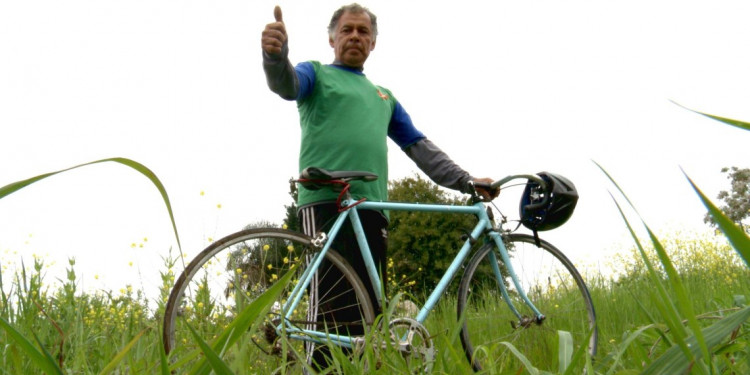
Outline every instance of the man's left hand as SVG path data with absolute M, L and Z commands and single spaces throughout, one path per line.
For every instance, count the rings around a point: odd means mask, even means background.
M 484 185 L 488 185 L 492 184 L 493 180 L 489 178 L 476 178 L 472 180 L 475 184 L 475 191 L 482 197 L 484 201 L 488 202 L 491 201 L 499 195 L 501 189 L 499 187 L 494 189 L 486 188 L 481 186 L 477 186 L 477 183 Z

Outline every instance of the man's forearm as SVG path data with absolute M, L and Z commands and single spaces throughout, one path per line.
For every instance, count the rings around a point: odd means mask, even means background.
M 285 43 L 279 56 L 270 56 L 263 51 L 263 66 L 269 88 L 275 93 L 287 100 L 292 100 L 296 99 L 299 88 L 299 82 L 295 71 L 291 63 L 288 58 L 288 48 Z
M 425 138 L 406 148 L 404 151 L 428 177 L 439 185 L 466 193 L 470 191 L 467 183 L 474 178 L 454 162 L 438 146 Z

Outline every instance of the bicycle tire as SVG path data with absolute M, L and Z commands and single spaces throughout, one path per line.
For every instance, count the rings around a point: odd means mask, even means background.
M 185 320 L 198 332 L 210 336 L 222 331 L 217 327 L 232 320 L 235 311 L 239 311 L 292 269 L 297 275 L 275 303 L 285 301 L 305 266 L 305 258 L 320 250 L 313 245 L 310 237 L 296 232 L 275 228 L 259 228 L 243 230 L 229 235 L 213 243 L 196 256 L 186 267 L 173 286 L 165 307 L 162 334 L 165 352 L 171 355 L 173 362 L 180 361 L 180 355 L 192 352 L 197 346 L 185 324 Z M 279 315 L 272 312 L 266 317 L 267 322 L 261 325 L 261 331 L 250 331 L 232 348 L 222 350 L 224 358 L 230 357 L 244 368 L 256 373 L 270 373 L 285 365 L 289 365 L 304 356 L 304 342 L 296 339 L 294 343 L 274 337 L 275 333 L 268 330 L 271 320 L 278 322 Z M 320 297 L 318 315 L 329 313 L 324 306 L 342 307 L 343 303 L 338 303 L 332 299 L 342 298 L 343 292 L 351 291 L 347 298 L 356 297 L 356 304 L 362 320 L 358 324 L 370 325 L 374 320 L 374 309 L 364 284 L 344 258 L 333 249 L 329 249 L 318 273 L 322 278 L 331 274 L 331 267 L 338 271 L 336 291 Z M 320 320 L 307 317 L 309 293 L 306 294 L 299 306 L 306 312 L 295 312 L 291 322 L 310 329 L 312 322 Z M 331 332 L 339 327 L 326 322 L 317 328 Z M 230 291 L 239 292 L 242 298 L 235 298 L 230 295 Z M 264 354 L 269 354 L 278 360 L 268 360 Z M 288 346 L 282 351 L 278 348 L 283 344 Z M 281 358 L 281 353 L 287 353 L 287 357 Z M 209 343 L 211 337 L 203 337 Z
M 494 369 L 502 371 L 513 371 L 525 367 L 503 342 L 512 344 L 536 369 L 562 373 L 566 369 L 559 369 L 558 350 L 558 330 L 572 333 L 574 352 L 582 345 L 588 345 L 587 352 L 593 357 L 596 353 L 598 336 L 594 306 L 584 281 L 574 266 L 562 252 L 546 241 L 540 240 L 538 247 L 533 236 L 522 234 L 510 234 L 503 237 L 515 272 L 530 299 L 546 318 L 539 324 L 530 321 L 526 324 L 522 324 L 503 299 L 497 280 L 490 268 L 489 252 L 496 248 L 494 243 L 487 243 L 473 256 L 464 273 L 460 284 L 457 309 L 459 320 L 464 318 L 461 331 L 461 341 L 467 357 L 475 371 Z M 497 259 L 512 303 L 522 316 L 533 317 L 533 313 L 519 296 L 498 255 Z M 573 373 L 583 373 L 583 366 L 576 363 Z

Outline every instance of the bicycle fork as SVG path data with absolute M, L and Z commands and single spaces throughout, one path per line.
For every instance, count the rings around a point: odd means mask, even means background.
M 525 303 L 533 312 L 535 316 L 532 318 L 522 315 L 516 308 L 511 300 L 501 274 L 496 255 L 494 251 L 489 251 L 489 258 L 491 266 L 497 282 L 500 288 L 503 298 L 510 309 L 518 319 L 518 322 L 511 322 L 512 328 L 527 327 L 534 323 L 541 324 L 546 317 L 542 314 L 528 297 L 525 290 L 520 284 L 520 282 L 511 263 L 507 248 L 501 236 L 498 232 L 492 231 L 489 234 L 500 254 L 501 259 L 518 293 Z

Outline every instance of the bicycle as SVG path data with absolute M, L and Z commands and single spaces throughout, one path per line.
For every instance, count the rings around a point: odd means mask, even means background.
M 505 216 L 495 220 L 490 206 L 475 194 L 467 206 L 353 200 L 348 192 L 350 181 L 373 181 L 378 177 L 368 172 L 330 171 L 316 168 L 306 170 L 296 183 L 340 187 L 340 213 L 328 233 L 320 233 L 314 238 L 284 229 L 274 228 L 247 229 L 229 235 L 211 244 L 190 262 L 175 283 L 166 305 L 163 329 L 164 348 L 168 354 L 177 347 L 187 350 L 196 345 L 178 315 L 197 314 L 196 309 L 212 307 L 214 321 L 230 319 L 240 306 L 248 303 L 264 292 L 287 272 L 296 272 L 295 277 L 271 308 L 262 330 L 250 331 L 236 349 L 235 357 L 264 353 L 283 361 L 281 353 L 290 355 L 286 360 L 304 357 L 303 343 L 331 344 L 358 351 L 366 344 L 366 335 L 351 336 L 346 334 L 356 326 L 372 329 L 376 321 L 374 302 L 384 306 L 384 301 L 371 301 L 363 281 L 330 245 L 347 219 L 352 223 L 368 270 L 367 280 L 378 290 L 384 290 L 362 230 L 358 210 L 399 210 L 474 215 L 478 220 L 443 276 L 415 317 L 400 317 L 384 323 L 390 332 L 390 345 L 406 356 L 412 356 L 420 371 L 429 370 L 435 354 L 432 338 L 424 323 L 455 276 L 464 268 L 458 290 L 457 321 L 461 326 L 460 338 L 467 358 L 475 371 L 492 368 L 519 368 L 523 366 L 507 347 L 506 342 L 531 358 L 534 365 L 543 370 L 558 370 L 558 330 L 570 332 L 576 349 L 582 346 L 588 355 L 594 357 L 598 340 L 594 307 L 586 285 L 575 267 L 560 250 L 537 236 L 519 233 L 503 227 L 508 221 Z M 525 179 L 527 206 L 541 207 L 549 202 L 548 182 L 538 175 L 512 175 L 491 184 L 490 188 L 497 188 L 517 179 Z M 335 289 L 316 297 L 315 317 L 308 314 L 312 310 L 308 287 L 315 277 L 327 277 L 332 268 L 338 276 Z M 331 313 L 326 307 L 357 309 L 358 319 L 348 322 L 334 322 L 319 318 Z M 217 272 L 218 280 L 214 280 L 213 270 L 198 273 L 214 260 L 221 265 Z M 219 293 L 209 296 L 211 288 Z M 225 253 L 226 261 L 218 260 Z

